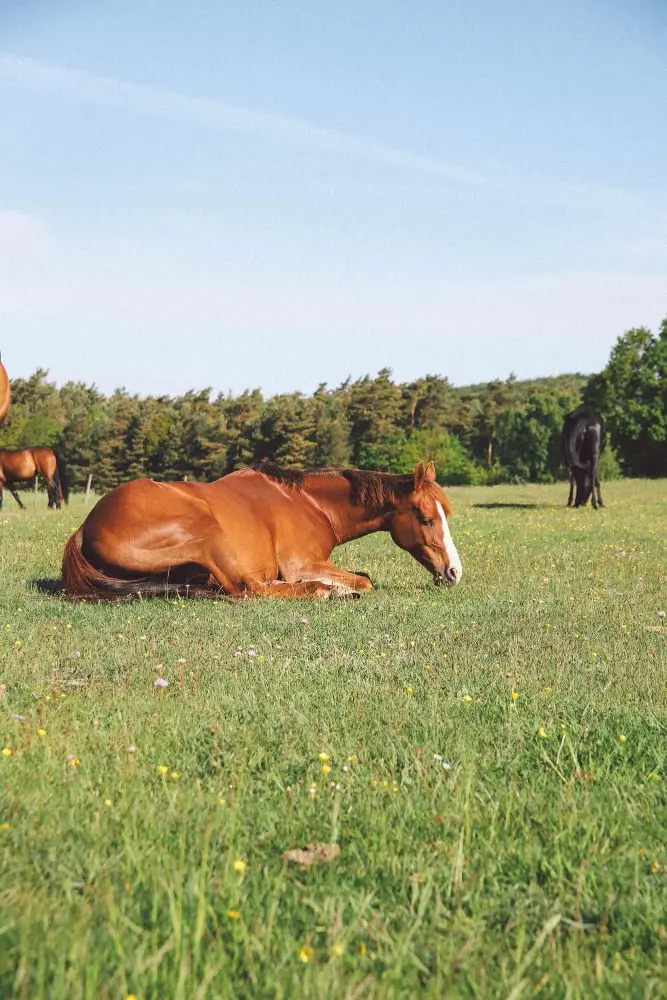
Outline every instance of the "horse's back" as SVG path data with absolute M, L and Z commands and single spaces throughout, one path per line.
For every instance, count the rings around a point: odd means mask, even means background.
M 160 520 L 177 518 L 190 509 L 199 500 L 200 484 L 183 482 L 161 482 L 146 478 L 141 478 L 124 483 L 106 493 L 89 513 L 83 525 L 90 527 L 104 525 L 108 527 L 135 524 L 140 521 L 153 524 Z

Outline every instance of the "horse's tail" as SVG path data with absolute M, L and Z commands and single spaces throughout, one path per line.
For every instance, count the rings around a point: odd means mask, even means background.
M 576 486 L 575 506 L 585 506 L 590 498 L 593 490 L 593 478 L 589 469 L 584 469 L 578 466 L 574 471 Z
M 56 462 L 56 469 L 54 478 L 56 484 L 56 488 L 62 496 L 62 498 L 67 505 L 69 501 L 69 486 L 66 465 L 62 454 L 58 451 L 54 450 Z
M 161 580 L 149 577 L 127 580 L 105 575 L 95 568 L 87 559 L 83 551 L 83 532 L 80 528 L 68 541 L 65 547 L 62 565 L 62 588 L 69 599 L 93 598 L 99 600 L 112 600 L 124 597 L 150 597 L 154 596 L 173 597 L 191 596 L 211 598 L 220 598 L 225 596 L 219 589 L 212 587 L 191 586 L 183 584 L 171 584 L 165 579 Z

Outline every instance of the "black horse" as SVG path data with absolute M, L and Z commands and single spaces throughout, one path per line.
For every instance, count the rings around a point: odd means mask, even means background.
M 589 406 L 584 404 L 575 409 L 565 417 L 562 435 L 562 453 L 564 465 L 570 471 L 570 491 L 567 505 L 572 507 L 575 485 L 576 489 L 575 507 L 586 505 L 590 496 L 594 509 L 604 506 L 600 491 L 599 468 L 599 460 L 606 443 L 606 434 L 602 418 Z

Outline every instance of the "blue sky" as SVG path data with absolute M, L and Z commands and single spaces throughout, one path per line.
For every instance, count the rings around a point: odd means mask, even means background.
M 617 335 L 635 324 L 655 328 L 667 313 L 667 15 L 659 0 L 401 0 L 338 0 L 334 3 L 195 0 L 120 0 L 104 5 L 82 0 L 4 0 L 0 6 L 0 350 L 12 377 L 45 365 L 59 383 L 73 378 L 147 394 L 210 386 L 221 392 L 259 386 L 267 393 L 312 389 L 391 366 L 400 381 L 436 372 L 461 383 L 601 368 Z

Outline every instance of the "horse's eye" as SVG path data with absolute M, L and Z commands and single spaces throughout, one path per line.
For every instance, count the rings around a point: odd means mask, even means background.
M 434 522 L 431 518 L 426 517 L 418 507 L 413 507 L 413 512 L 421 525 L 428 526 L 432 526 Z

